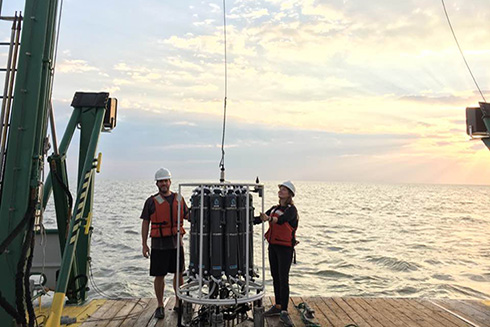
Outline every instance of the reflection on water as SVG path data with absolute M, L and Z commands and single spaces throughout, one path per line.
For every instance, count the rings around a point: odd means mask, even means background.
M 478 186 L 418 185 L 393 185 L 342 183 L 296 182 L 297 194 L 295 200 L 300 216 L 300 226 L 298 231 L 297 264 L 292 266 L 290 278 L 291 295 L 423 297 L 438 298 L 490 298 L 490 187 Z M 114 296 L 153 297 L 153 280 L 148 276 L 149 260 L 141 256 L 140 215 L 144 200 L 157 189 L 152 181 L 119 181 L 97 180 L 93 217 L 92 257 L 95 282 L 106 293 Z M 277 182 L 266 183 L 266 209 L 276 203 Z M 51 205 L 45 215 L 45 225 L 53 228 L 55 219 Z M 256 228 L 255 258 L 261 258 L 260 228 Z M 266 271 L 267 291 L 272 293 L 271 276 Z M 184 189 L 183 193 L 188 201 L 192 189 Z M 255 206 L 259 212 L 259 200 Z M 173 292 L 168 286 L 166 292 Z M 169 287 L 171 277 L 167 277 Z M 178 182 L 174 181 L 175 191 Z

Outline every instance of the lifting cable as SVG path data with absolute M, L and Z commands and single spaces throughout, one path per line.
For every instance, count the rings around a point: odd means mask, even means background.
M 58 49 L 60 32 L 61 21 L 63 9 L 63 0 L 61 0 L 60 3 L 57 25 L 54 53 L 53 64 L 51 68 L 51 79 L 50 88 L 48 96 L 48 102 L 49 118 L 52 136 L 53 148 L 54 155 L 58 155 L 59 153 L 55 122 L 54 109 L 52 102 L 52 97 L 55 71 L 57 60 Z
M 484 101 L 485 102 L 487 101 L 486 100 L 474 76 L 467 61 L 461 48 L 453 28 L 446 8 L 444 0 L 441 0 L 442 2 L 443 7 L 444 11 L 446 17 L 451 31 L 457 46 L 466 66 L 478 90 L 480 94 Z
M 223 0 L 223 26 L 224 48 L 224 101 L 223 105 L 224 109 L 223 118 L 222 137 L 221 148 L 221 158 L 219 166 L 221 171 L 220 178 L 220 182 L 224 182 L 225 178 L 224 171 L 225 173 L 224 158 L 225 154 L 224 147 L 225 136 L 226 122 L 227 96 L 227 55 L 226 22 L 226 9 L 225 0 Z

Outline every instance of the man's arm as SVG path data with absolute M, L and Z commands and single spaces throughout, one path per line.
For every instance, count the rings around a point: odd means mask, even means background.
M 147 258 L 149 257 L 150 251 L 150 250 L 147 244 L 148 235 L 149 229 L 150 221 L 145 219 L 142 219 L 142 226 L 141 230 L 142 242 L 142 252 L 144 257 Z

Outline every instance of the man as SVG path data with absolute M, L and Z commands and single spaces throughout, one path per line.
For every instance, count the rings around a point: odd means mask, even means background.
M 143 256 L 147 258 L 150 256 L 150 276 L 154 276 L 154 288 L 158 304 L 155 314 L 155 318 L 163 319 L 165 315 L 163 304 L 163 297 L 165 285 L 165 277 L 167 273 L 174 273 L 173 286 L 176 293 L 178 286 L 183 284 L 184 257 L 182 237 L 185 232 L 183 225 L 183 219 L 188 219 L 188 209 L 183 199 L 177 194 L 170 191 L 171 179 L 171 174 L 168 169 L 162 168 L 155 173 L 156 185 L 158 189 L 158 193 L 149 197 L 146 201 L 141 215 L 142 223 L 141 236 L 142 234 L 142 250 Z M 181 219 L 180 226 L 180 273 L 178 277 L 176 273 L 177 261 L 177 245 L 178 219 L 179 201 L 180 203 L 180 215 Z M 151 238 L 151 251 L 147 244 L 148 235 L 149 231 Z M 174 310 L 178 310 L 178 302 L 177 300 Z

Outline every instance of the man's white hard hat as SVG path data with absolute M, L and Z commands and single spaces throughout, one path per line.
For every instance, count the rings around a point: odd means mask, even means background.
M 290 190 L 293 194 L 292 195 L 294 196 L 296 192 L 294 184 L 289 180 L 287 181 L 286 181 L 278 185 L 278 187 L 284 186 L 285 187 Z
M 155 174 L 155 181 L 163 180 L 167 179 L 171 179 L 171 174 L 169 170 L 165 168 L 160 168 Z

